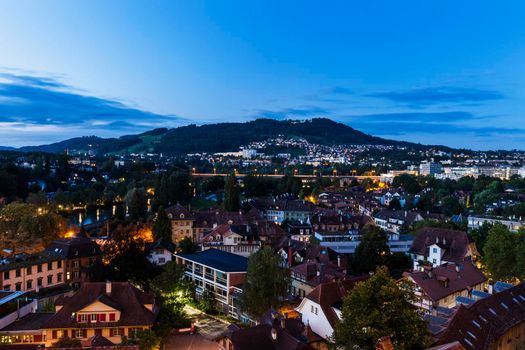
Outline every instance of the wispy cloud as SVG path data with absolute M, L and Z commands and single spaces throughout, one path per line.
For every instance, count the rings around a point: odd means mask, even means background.
M 298 107 L 286 108 L 275 110 L 268 110 L 264 109 L 258 110 L 252 115 L 251 115 L 249 119 L 266 118 L 279 120 L 292 119 L 302 118 L 325 117 L 329 116 L 333 113 L 328 109 L 317 106 L 306 106 L 304 107 Z
M 347 88 L 339 86 L 338 86 L 328 89 L 327 93 L 331 94 L 340 95 L 349 95 L 354 93 L 353 91 Z
M 125 131 L 136 132 L 162 126 L 176 126 L 187 121 L 177 116 L 157 114 L 132 107 L 122 101 L 92 96 L 81 92 L 69 86 L 54 78 L 25 75 L 17 75 L 9 73 L 0 73 L 0 123 L 3 123 L 3 134 L 6 135 L 10 130 L 14 133 L 21 130 L 28 132 L 38 130 L 46 130 L 40 128 L 53 125 L 64 130 L 68 128 L 82 130 L 86 133 L 92 130 L 110 126 L 114 133 Z
M 486 136 L 491 136 L 504 134 L 521 135 L 525 135 L 525 129 L 519 128 L 508 128 L 495 126 L 479 125 L 478 121 L 483 120 L 493 120 L 498 117 L 492 116 L 478 116 L 468 112 L 462 111 L 455 111 L 451 112 L 431 113 L 407 113 L 375 114 L 343 117 L 338 119 L 352 126 L 369 133 L 377 135 L 397 135 L 426 134 L 432 139 L 436 139 L 431 135 L 441 134 L 456 135 L 466 134 L 473 135 L 477 137 Z M 446 143 L 446 139 L 439 142 Z M 439 143 L 435 141 L 430 143 Z
M 396 91 L 379 92 L 367 94 L 364 96 L 383 99 L 417 108 L 433 105 L 448 104 L 477 104 L 502 99 L 506 97 L 498 91 L 473 88 L 442 86 Z

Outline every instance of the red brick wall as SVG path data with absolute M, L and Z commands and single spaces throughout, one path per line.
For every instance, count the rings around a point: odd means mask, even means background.
M 244 272 L 240 273 L 230 273 L 230 286 L 235 286 L 244 283 L 244 282 L 246 278 L 246 273 Z

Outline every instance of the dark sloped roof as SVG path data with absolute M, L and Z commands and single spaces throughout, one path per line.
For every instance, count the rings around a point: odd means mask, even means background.
M 44 328 L 76 328 L 89 327 L 91 324 L 77 323 L 76 319 L 71 317 L 72 314 L 77 312 L 94 302 L 99 301 L 115 308 L 121 311 L 121 316 L 119 321 L 110 323 L 116 326 L 152 325 L 156 318 L 156 308 L 153 313 L 143 305 L 148 304 L 155 304 L 154 296 L 139 290 L 128 282 L 111 282 L 111 295 L 106 294 L 106 283 L 85 283 L 81 287 L 72 297 L 65 298 L 59 302 L 64 305 L 59 311 L 44 324 Z
M 203 251 L 192 254 L 177 254 L 176 256 L 205 265 L 224 272 L 242 272 L 247 271 L 248 259 L 244 257 L 220 250 L 211 248 Z
M 177 204 L 167 208 L 165 210 L 169 217 L 171 215 L 170 219 L 173 220 L 194 220 L 194 217 L 192 213 L 185 207 L 177 203 Z M 181 216 L 182 213 L 182 218 Z
M 151 252 L 152 251 L 156 249 L 164 248 L 165 249 L 172 253 L 174 252 L 176 247 L 175 244 L 165 237 L 154 242 L 149 243 L 146 245 L 146 249 Z
M 382 209 L 378 212 L 373 217 L 385 220 L 394 219 L 403 221 L 405 226 L 409 226 L 413 224 L 416 218 L 421 214 L 415 211 L 396 210 L 386 209 Z
M 466 232 L 454 230 L 438 228 L 430 228 L 428 227 L 418 230 L 410 251 L 412 253 L 424 256 L 428 256 L 428 249 L 432 244 L 437 244 L 445 250 L 442 259 L 445 261 L 459 263 L 464 260 L 468 252 L 470 242 Z
M 311 286 L 316 286 L 322 283 L 329 282 L 345 277 L 346 273 L 345 273 L 343 268 L 331 263 L 320 263 L 316 261 L 308 261 L 301 264 L 292 267 L 291 270 L 293 273 L 301 275 L 305 277 L 305 282 Z
M 448 324 L 444 331 L 439 334 L 437 344 L 446 344 L 451 342 L 458 341 L 468 350 L 484 350 L 497 347 L 493 344 L 512 327 L 525 321 L 525 282 L 511 288 L 479 300 L 468 306 L 461 305 Z
M 463 290 L 472 288 L 474 286 L 486 281 L 487 279 L 479 269 L 475 267 L 471 261 L 468 260 L 460 264 L 447 264 L 431 269 L 431 278 L 427 271 L 418 271 L 407 274 L 424 292 L 429 298 L 435 301 L 439 300 L 447 296 Z
M 280 324 L 280 319 L 275 319 L 273 324 L 267 322 L 245 329 L 232 329 L 228 335 L 232 342 L 235 350 L 304 350 L 313 349 L 307 343 L 306 338 L 302 337 L 304 326 L 300 320 L 285 320 L 285 328 L 283 329 Z M 272 339 L 272 328 L 276 333 L 276 339 Z
M 74 259 L 82 257 L 89 257 L 98 255 L 101 253 L 99 245 L 94 241 L 88 238 L 84 237 L 75 237 L 71 238 L 65 238 L 56 240 L 51 243 L 46 249 L 47 252 L 51 252 L 57 254 L 65 259 Z
M 42 328 L 42 325 L 54 315 L 54 313 L 29 313 L 29 314 L 1 329 L 0 332 L 18 331 L 22 331 L 37 330 Z

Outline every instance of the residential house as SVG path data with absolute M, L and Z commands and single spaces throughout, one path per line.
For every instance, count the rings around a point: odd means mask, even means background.
M 108 282 L 96 283 L 86 282 L 70 297 L 59 298 L 55 303 L 56 313 L 42 324 L 45 346 L 51 346 L 61 338 L 66 337 L 77 339 L 84 341 L 96 336 L 102 336 L 114 344 L 120 344 L 123 337 L 131 337 L 141 330 L 150 329 L 153 325 L 160 309 L 153 294 L 143 292 L 128 282 Z
M 329 262 L 323 263 L 315 260 L 311 260 L 292 267 L 290 268 L 291 272 L 291 279 L 290 294 L 295 297 L 303 298 L 308 294 L 316 287 L 320 284 L 335 281 L 342 279 L 346 276 L 346 270 L 342 267 Z
M 314 204 L 308 201 L 296 199 L 282 198 L 277 198 L 260 198 L 252 200 L 249 203 L 261 213 L 263 218 L 269 221 L 279 224 L 283 223 L 285 221 L 292 221 L 297 220 L 302 221 L 306 221 L 315 208 Z
M 384 230 L 390 234 L 399 234 L 406 230 L 412 228 L 415 223 L 424 219 L 424 217 L 419 213 L 414 211 L 400 210 L 382 209 L 374 215 L 374 220 L 377 226 Z
M 149 253 L 148 256 L 148 260 L 152 263 L 158 266 L 162 266 L 171 261 L 172 261 L 176 246 L 175 244 L 168 239 L 160 239 L 154 242 L 146 244 L 146 249 Z
M 242 256 L 213 248 L 192 254 L 176 254 L 176 259 L 177 263 L 185 266 L 185 276 L 195 284 L 197 296 L 201 296 L 205 289 L 212 291 L 219 306 L 224 312 L 234 317 L 239 317 L 240 313 L 237 307 L 234 303 L 234 293 L 238 293 L 242 292 L 242 285 L 245 280 L 247 271 L 248 259 Z
M 305 242 L 309 242 L 310 238 L 313 233 L 312 226 L 309 220 L 304 222 L 296 220 L 287 223 L 287 228 L 288 236 L 292 239 L 298 241 Z
M 313 350 L 312 343 L 319 339 L 308 335 L 308 329 L 299 318 L 288 318 L 275 311 L 270 310 L 258 320 L 257 325 L 247 328 L 242 328 L 234 324 L 230 325 L 225 332 L 217 338 L 218 346 L 219 350 L 297 350 Z
M 99 260 L 101 255 L 101 251 L 99 245 L 94 241 L 85 237 L 78 236 L 76 237 L 59 239 L 54 241 L 46 248 L 46 252 L 60 256 L 65 261 L 65 282 L 72 286 L 74 288 L 79 288 L 83 282 L 84 283 L 90 279 L 89 271 L 89 267 Z
M 365 280 L 368 277 L 354 278 L 328 282 L 320 284 L 304 297 L 300 304 L 296 309 L 301 314 L 302 322 L 310 327 L 313 332 L 324 339 L 328 339 L 332 336 L 335 326 L 342 318 L 342 301 L 344 296 L 352 290 L 357 282 Z
M 434 314 L 438 307 L 452 308 L 456 305 L 456 297 L 470 297 L 473 290 L 483 291 L 486 286 L 487 279 L 482 272 L 470 261 L 468 260 L 458 264 L 450 263 L 436 267 L 426 266 L 423 271 L 416 271 L 404 274 L 404 279 L 413 283 L 415 287 L 415 292 L 417 299 L 414 304 L 423 311 L 427 313 Z
M 455 263 L 459 264 L 466 260 L 469 260 L 479 255 L 474 242 L 471 242 L 467 234 L 462 231 L 438 228 L 431 228 L 427 227 L 419 230 L 415 236 L 410 252 L 414 263 L 414 270 L 421 268 L 425 264 L 429 263 L 436 267 L 445 263 Z
M 202 237 L 200 241 L 202 250 L 213 248 L 225 251 L 247 257 L 261 248 L 261 242 L 258 235 L 257 225 L 252 225 L 248 224 L 244 225 L 222 224 L 216 227 Z

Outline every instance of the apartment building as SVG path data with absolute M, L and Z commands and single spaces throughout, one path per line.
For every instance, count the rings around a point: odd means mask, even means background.
M 88 238 L 77 236 L 79 237 L 65 238 L 53 241 L 46 249 L 46 252 L 60 256 L 64 260 L 65 266 L 65 282 L 72 286 L 74 288 L 79 288 L 81 284 L 89 281 L 90 277 L 88 272 L 88 268 L 100 259 L 101 251 L 99 245 L 94 241 Z
M 233 317 L 238 317 L 239 313 L 234 302 L 234 294 L 242 290 L 242 285 L 246 278 L 248 259 L 245 257 L 220 250 L 212 248 L 193 254 L 176 254 L 176 262 L 185 266 L 185 276 L 193 282 L 196 286 L 196 291 L 198 298 L 207 289 L 213 292 L 219 308 Z
M 60 285 L 65 283 L 65 261 L 60 255 L 48 252 L 33 254 L 18 254 L 12 257 L 0 261 L 0 285 L 4 291 L 37 291 L 41 289 Z

